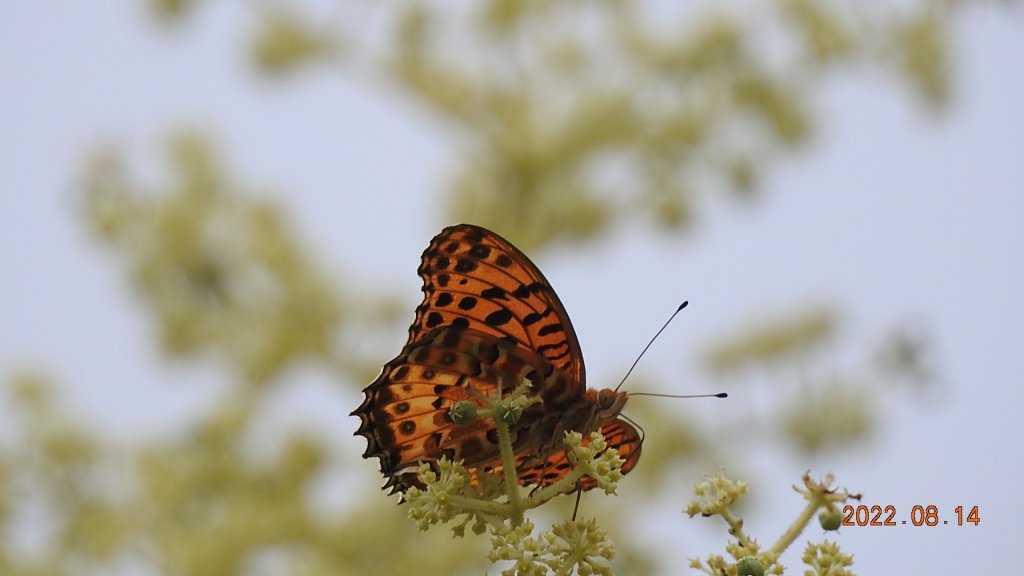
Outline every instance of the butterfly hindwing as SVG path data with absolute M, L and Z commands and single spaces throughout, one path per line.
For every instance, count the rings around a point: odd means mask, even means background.
M 628 473 L 635 465 L 639 457 L 642 438 L 635 427 L 619 418 L 604 423 L 599 429 L 608 443 L 608 449 L 616 450 L 624 462 L 620 470 L 622 474 Z M 558 481 L 571 471 L 572 467 L 564 450 L 552 452 L 543 462 L 525 462 L 517 467 L 518 482 L 525 486 L 537 485 L 548 486 Z M 588 476 L 582 476 L 576 487 L 585 491 L 597 486 L 596 480 Z M 589 445 L 589 438 L 584 435 L 583 446 Z
M 530 382 L 536 388 L 541 388 L 545 374 L 553 370 L 544 358 L 508 341 L 494 339 L 491 335 L 452 326 L 442 326 L 416 342 L 407 345 L 399 355 L 385 366 L 380 376 L 366 388 L 363 404 L 353 413 L 360 417 L 361 425 L 357 433 L 366 436 L 369 442 L 364 457 L 380 457 L 383 474 L 391 477 L 414 468 L 421 462 L 441 459 L 461 460 L 469 467 L 500 457 L 496 432 L 491 420 L 483 418 L 469 424 L 457 425 L 449 412 L 456 402 L 468 401 L 483 409 L 500 395 L 506 397 L 519 382 Z M 538 417 L 539 407 L 528 411 L 513 427 L 513 433 L 518 439 L 520 429 L 529 428 Z

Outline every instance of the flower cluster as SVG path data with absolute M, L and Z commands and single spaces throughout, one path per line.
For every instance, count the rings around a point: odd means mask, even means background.
M 430 464 L 424 463 L 420 465 L 417 474 L 418 480 L 426 486 L 425 491 L 413 486 L 405 493 L 405 500 L 410 506 L 408 516 L 415 521 L 419 530 L 424 531 L 434 524 L 448 522 L 462 512 L 453 505 L 452 494 L 460 494 L 463 487 L 468 484 L 468 474 L 461 462 L 452 462 L 443 458 L 437 464 L 440 474 L 432 469 Z
M 853 576 L 853 572 L 845 569 L 853 564 L 852 555 L 843 554 L 835 542 L 824 541 L 820 544 L 808 543 L 801 560 L 814 571 L 807 574 L 818 576 Z
M 622 477 L 621 468 L 624 462 L 617 451 L 608 449 L 607 441 L 600 432 L 596 431 L 590 435 L 587 445 L 583 443 L 582 435 L 576 432 L 568 432 L 565 436 L 565 443 L 569 450 L 569 458 L 574 467 L 574 473 L 578 472 L 577 477 L 588 476 L 596 481 L 597 485 L 607 494 L 615 494 L 617 483 Z
M 609 562 L 614 556 L 614 545 L 598 527 L 594 519 L 583 521 L 569 520 L 561 523 L 537 537 L 533 536 L 534 525 L 528 521 L 515 528 L 508 527 L 496 532 L 492 540 L 492 550 L 488 557 L 492 562 L 511 561 L 515 564 L 502 572 L 503 576 L 521 575 L 526 576 L 542 576 L 550 573 L 559 574 L 572 574 L 574 570 L 580 576 L 598 575 L 611 576 L 612 572 Z
M 748 484 L 741 481 L 733 481 L 721 473 L 698 484 L 694 488 L 694 492 L 698 499 L 690 503 L 686 509 L 686 513 L 691 517 L 697 514 L 707 517 L 720 514 L 728 508 L 747 492 Z
M 694 491 L 698 498 L 689 504 L 686 511 L 691 517 L 700 513 L 703 517 L 720 516 L 729 527 L 729 534 L 736 539 L 726 544 L 726 550 L 732 561 L 721 555 L 710 555 L 706 560 L 692 559 L 689 566 L 710 575 L 762 576 L 766 574 L 783 574 L 784 567 L 778 562 L 779 557 L 798 537 L 816 513 L 823 528 L 830 530 L 838 529 L 837 504 L 861 496 L 832 488 L 834 479 L 831 474 L 820 481 L 814 481 L 807 472 L 802 478 L 803 486 L 793 488 L 808 501 L 804 508 L 790 526 L 770 548 L 762 549 L 758 542 L 744 531 L 742 518 L 733 512 L 732 507 L 747 491 L 747 483 L 729 479 L 722 472 L 696 486 Z M 842 554 L 837 545 L 826 541 L 821 544 L 809 543 L 803 557 L 804 563 L 813 569 L 806 574 L 825 576 L 853 576 L 844 569 L 852 564 L 852 557 Z
M 611 575 L 610 561 L 614 555 L 614 547 L 594 520 L 567 520 L 535 536 L 533 523 L 523 517 L 523 512 L 541 505 L 551 499 L 573 490 L 582 477 L 589 477 L 606 493 L 614 495 L 624 461 L 598 431 L 585 438 L 577 432 L 566 432 L 564 439 L 565 452 L 573 470 L 552 484 L 522 493 L 512 466 L 503 466 L 501 474 L 496 475 L 468 469 L 460 462 L 453 462 L 443 458 L 433 463 L 424 463 L 419 467 L 417 477 L 422 487 L 410 487 L 403 497 L 409 508 L 409 515 L 421 531 L 437 524 L 452 522 L 455 536 L 464 536 L 467 525 L 475 534 L 492 533 L 492 548 L 489 557 L 492 562 L 507 561 L 513 565 L 503 575 L 577 574 L 583 576 L 595 574 Z M 458 407 L 459 420 L 470 421 L 478 417 L 493 417 L 503 453 L 503 462 L 513 462 L 508 427 L 523 407 L 503 400 L 490 409 L 470 410 L 462 406 Z

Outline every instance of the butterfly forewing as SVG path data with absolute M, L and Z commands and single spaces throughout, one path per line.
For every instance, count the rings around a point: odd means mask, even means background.
M 416 341 L 435 328 L 444 325 L 459 325 L 509 340 L 542 355 L 563 371 L 582 388 L 586 385 L 583 358 L 574 329 L 561 302 L 545 277 L 526 255 L 498 235 L 477 226 L 463 224 L 446 228 L 434 238 L 423 254 L 418 272 L 423 280 L 424 300 L 416 311 L 416 317 L 409 331 L 409 343 Z

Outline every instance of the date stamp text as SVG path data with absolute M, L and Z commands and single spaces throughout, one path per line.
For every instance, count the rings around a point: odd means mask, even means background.
M 848 526 L 896 526 L 900 525 L 925 526 L 953 525 L 958 526 L 971 525 L 978 526 L 981 522 L 978 505 L 970 508 L 961 505 L 954 508 L 952 515 L 942 513 L 936 505 L 915 505 L 910 510 L 909 517 L 901 517 L 894 505 L 883 506 L 875 505 L 845 505 L 843 509 L 844 518 L 841 525 Z

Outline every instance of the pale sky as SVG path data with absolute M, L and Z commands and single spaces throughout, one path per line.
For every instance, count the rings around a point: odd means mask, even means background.
M 705 343 L 745 318 L 810 301 L 832 301 L 842 305 L 852 343 L 905 319 L 931 330 L 942 391 L 922 404 L 907 395 L 878 399 L 884 420 L 875 445 L 851 455 L 807 463 L 792 455 L 753 464 L 764 506 L 746 525 L 767 544 L 800 505 L 789 487 L 808 466 L 837 473 L 843 485 L 865 494 L 865 504 L 894 505 L 902 512 L 916 505 L 981 506 L 980 527 L 843 528 L 839 539 L 860 574 L 992 574 L 1014 565 L 1013 544 L 1024 506 L 1020 493 L 1024 355 L 1022 344 L 1024 265 L 1024 15 L 1020 10 L 972 9 L 954 30 L 956 80 L 952 106 L 939 116 L 925 112 L 901 89 L 874 73 L 830 83 L 822 100 L 820 134 L 812 147 L 775 165 L 759 203 L 749 207 L 711 203 L 695 240 L 656 238 L 634 229 L 572 254 L 562 251 L 537 259 L 573 317 L 594 386 L 609 386 L 672 307 L 684 296 L 693 304 L 647 358 L 651 374 L 679 373 L 679 392 L 703 392 L 696 353 L 680 362 L 674 350 Z M 95 145 L 112 143 L 126 149 L 146 177 L 158 180 L 164 135 L 181 124 L 204 127 L 220 146 L 227 166 L 239 178 L 279 198 L 330 273 L 363 286 L 379 283 L 406 297 L 410 312 L 419 299 L 418 256 L 433 234 L 448 223 L 433 202 L 455 163 L 455 143 L 418 109 L 377 84 L 349 81 L 332 72 L 312 72 L 291 83 L 269 83 L 245 71 L 245 12 L 217 2 L 182 30 L 157 28 L 137 1 L 71 3 L 42 0 L 6 6 L 0 24 L 0 264 L 0 373 L 41 366 L 61 384 L 65 406 L 119 438 L 158 434 L 194 416 L 219 389 L 216 366 L 167 362 L 155 350 L 152 329 L 111 254 L 91 240 L 81 224 L 76 196 L 84 153 Z M 291 399 L 277 419 L 314 420 L 338 435 L 340 448 L 363 451 L 347 413 L 359 402 L 357 391 L 331 383 L 325 374 L 300 371 L 291 377 L 308 390 Z M 721 551 L 725 532 L 673 512 L 647 528 L 654 547 L 686 557 Z M 705 411 L 758 409 L 756 395 L 734 394 L 727 408 L 710 402 Z M 604 313 L 603 301 L 621 301 L 638 286 L 645 289 L 640 305 Z M 360 238 L 379 235 L 382 220 L 403 222 L 383 236 L 387 243 L 369 248 Z M 393 347 L 380 353 L 382 363 L 396 353 L 405 336 L 396 333 Z M 785 562 L 800 574 L 796 549 Z M 637 345 L 621 350 L 626 335 Z M 821 540 L 813 527 L 805 537 Z

